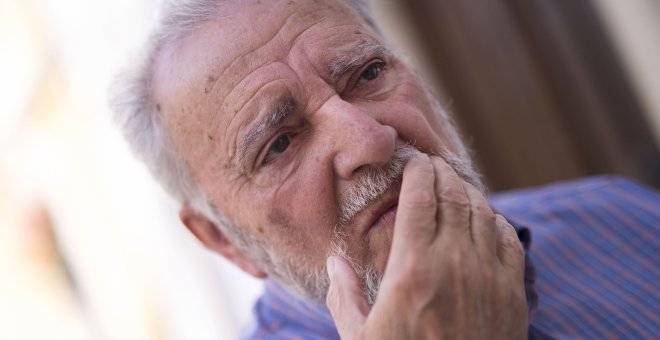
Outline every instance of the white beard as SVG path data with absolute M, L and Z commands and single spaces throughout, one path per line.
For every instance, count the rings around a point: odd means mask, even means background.
M 346 240 L 348 236 L 343 227 L 357 214 L 376 201 L 394 185 L 402 180 L 403 170 L 407 161 L 420 151 L 408 144 L 401 144 L 396 147 L 391 161 L 383 168 L 367 168 L 355 185 L 343 193 L 340 204 L 339 223 L 335 226 L 333 240 L 325 256 L 335 255 L 343 257 L 352 265 L 362 282 L 365 295 L 370 305 L 375 302 L 382 278 L 377 268 L 370 264 L 359 263 L 348 254 Z M 232 226 L 223 229 L 243 252 L 252 260 L 294 294 L 316 304 L 324 305 L 330 282 L 326 272 L 325 263 L 319 267 L 306 262 L 306 259 L 291 253 L 278 251 L 264 242 L 245 232 L 243 228 Z M 483 191 L 480 178 L 467 157 L 462 158 L 445 151 L 439 154 L 458 174 L 462 179 Z M 227 226 L 228 221 L 221 221 L 221 225 Z

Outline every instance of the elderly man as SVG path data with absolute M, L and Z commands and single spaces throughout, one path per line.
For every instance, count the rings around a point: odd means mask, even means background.
M 366 6 L 358 0 L 255 0 L 227 1 L 197 0 L 167 6 L 162 24 L 152 38 L 143 63 L 129 73 L 127 90 L 117 96 L 117 119 L 132 146 L 167 190 L 181 201 L 180 219 L 205 246 L 225 257 L 253 276 L 269 279 L 267 291 L 256 307 L 257 321 L 249 337 L 358 338 L 522 338 L 542 335 L 538 329 L 528 327 L 528 309 L 536 306 L 532 268 L 519 239 L 529 241 L 525 228 L 514 229 L 503 216 L 494 213 L 484 196 L 483 186 L 451 121 L 419 79 L 393 51 L 373 21 Z

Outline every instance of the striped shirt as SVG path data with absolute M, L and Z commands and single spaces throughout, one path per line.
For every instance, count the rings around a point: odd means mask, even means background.
M 530 310 L 530 339 L 558 338 L 562 339 L 579 338 L 660 338 L 660 194 L 626 179 L 605 176 L 562 183 L 538 189 L 530 189 L 494 195 L 490 199 L 492 206 L 514 224 L 534 266 L 528 260 L 526 264 L 525 282 Z M 273 281 L 268 280 L 264 294 L 254 308 L 255 319 L 244 338 L 255 339 L 339 339 L 338 333 L 326 307 L 311 304 L 294 297 Z M 534 243 L 530 246 L 531 235 Z
M 596 339 L 611 338 L 660 339 L 660 194 L 631 181 L 616 177 L 596 177 L 590 179 L 565 183 L 538 190 L 528 190 L 502 194 L 492 198 L 492 204 L 515 224 L 528 226 L 533 231 L 533 244 L 530 255 L 537 270 L 536 287 L 540 304 L 530 321 L 540 331 L 558 338 L 583 338 Z

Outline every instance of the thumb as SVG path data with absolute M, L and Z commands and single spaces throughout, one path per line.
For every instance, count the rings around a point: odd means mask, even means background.
M 330 256 L 327 260 L 327 267 L 330 283 L 326 303 L 331 313 L 338 331 L 342 339 L 355 339 L 363 326 L 370 308 L 362 288 L 362 284 L 353 268 L 344 258 L 337 256 Z

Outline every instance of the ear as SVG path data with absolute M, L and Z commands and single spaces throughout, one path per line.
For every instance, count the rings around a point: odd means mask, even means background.
M 180 210 L 179 215 L 181 221 L 205 247 L 220 254 L 249 274 L 258 278 L 266 278 L 267 274 L 258 266 L 250 260 L 223 234 L 215 223 L 214 223 L 203 214 L 197 211 L 185 203 Z

